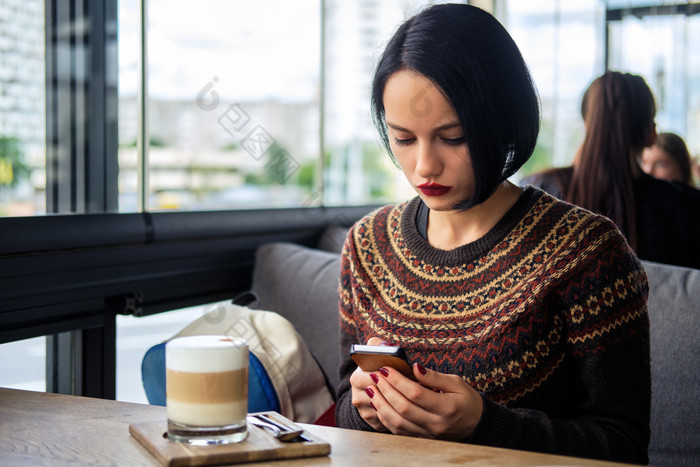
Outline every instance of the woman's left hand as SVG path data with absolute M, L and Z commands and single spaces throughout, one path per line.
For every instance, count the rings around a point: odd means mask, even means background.
M 472 434 L 480 419 L 483 411 L 483 402 L 478 392 L 458 376 L 440 373 L 425 369 L 420 364 L 414 364 L 413 370 L 418 382 L 412 381 L 396 370 L 388 367 L 372 374 L 376 389 L 372 398 L 372 403 L 376 409 L 378 418 L 385 427 L 395 434 L 462 441 Z

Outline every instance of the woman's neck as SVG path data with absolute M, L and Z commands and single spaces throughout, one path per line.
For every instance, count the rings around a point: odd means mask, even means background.
M 489 232 L 516 202 L 522 193 L 522 189 L 505 180 L 497 188 L 491 196 L 483 202 L 464 211 L 455 210 L 446 212 L 430 211 L 428 216 L 427 239 L 431 246 L 444 250 L 451 250 L 479 239 Z

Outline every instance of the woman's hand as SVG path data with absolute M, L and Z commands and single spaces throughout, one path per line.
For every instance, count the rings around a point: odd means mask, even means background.
M 377 411 L 371 399 L 377 391 L 371 378 L 369 372 L 365 372 L 358 367 L 350 378 L 352 397 L 352 403 L 357 409 L 361 417 L 375 430 L 384 432 L 388 430 L 379 420 Z
M 374 429 L 378 431 L 387 431 L 387 429 L 379 420 L 376 409 L 371 400 L 377 390 L 371 377 L 371 372 L 366 372 L 358 367 L 350 377 L 352 399 L 352 403 L 357 409 L 361 417 Z M 382 340 L 372 336 L 367 343 L 369 345 L 382 345 Z
M 483 411 L 483 402 L 478 392 L 456 375 L 450 375 L 427 370 L 418 364 L 414 364 L 413 370 L 418 382 L 411 381 L 395 369 L 385 368 L 370 374 L 372 396 L 365 394 L 371 404 L 364 404 L 361 413 L 371 426 L 385 427 L 395 434 L 462 441 L 472 434 L 480 419 Z M 362 372 L 362 378 L 357 378 L 358 385 L 366 383 L 366 373 Z M 376 409 L 374 416 L 367 414 L 367 406 L 372 410 Z M 355 401 L 355 384 L 353 384 L 353 404 Z

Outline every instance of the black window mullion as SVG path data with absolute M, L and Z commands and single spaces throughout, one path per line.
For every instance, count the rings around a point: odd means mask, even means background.
M 117 110 L 118 101 L 117 26 L 117 8 L 114 2 L 81 0 L 47 0 L 46 7 L 47 40 L 46 45 L 47 101 L 47 213 L 89 213 L 114 212 L 118 211 Z
M 113 212 L 118 211 L 117 114 L 117 97 L 118 61 L 116 41 L 117 10 L 116 3 L 108 0 L 46 0 L 46 105 L 47 149 L 46 174 L 47 212 L 56 214 L 79 213 L 83 214 Z M 115 395 L 114 375 L 116 371 L 115 344 L 115 315 L 106 309 L 94 310 L 104 317 L 99 325 L 47 336 L 47 391 L 111 398 Z

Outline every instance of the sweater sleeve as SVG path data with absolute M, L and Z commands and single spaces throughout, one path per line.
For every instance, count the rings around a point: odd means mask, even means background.
M 648 463 L 649 424 L 651 391 L 649 352 L 649 325 L 646 307 L 648 284 L 641 265 L 620 234 L 611 225 L 606 235 L 608 239 L 558 288 L 552 300 L 561 307 L 566 319 L 567 345 L 574 364 L 574 393 L 570 395 L 569 413 L 556 416 L 535 410 L 507 407 L 484 398 L 484 411 L 477 429 L 467 441 L 477 444 L 637 463 Z
M 366 423 L 352 403 L 350 377 L 357 367 L 355 363 L 350 356 L 350 349 L 353 344 L 360 343 L 357 329 L 356 316 L 353 305 L 353 285 L 356 280 L 355 276 L 357 260 L 353 243 L 353 236 L 354 228 L 351 228 L 345 242 L 341 257 L 341 272 L 339 289 L 340 335 L 340 347 L 341 351 L 339 371 L 340 383 L 336 389 L 337 395 L 335 419 L 338 427 L 367 431 L 376 431 Z

